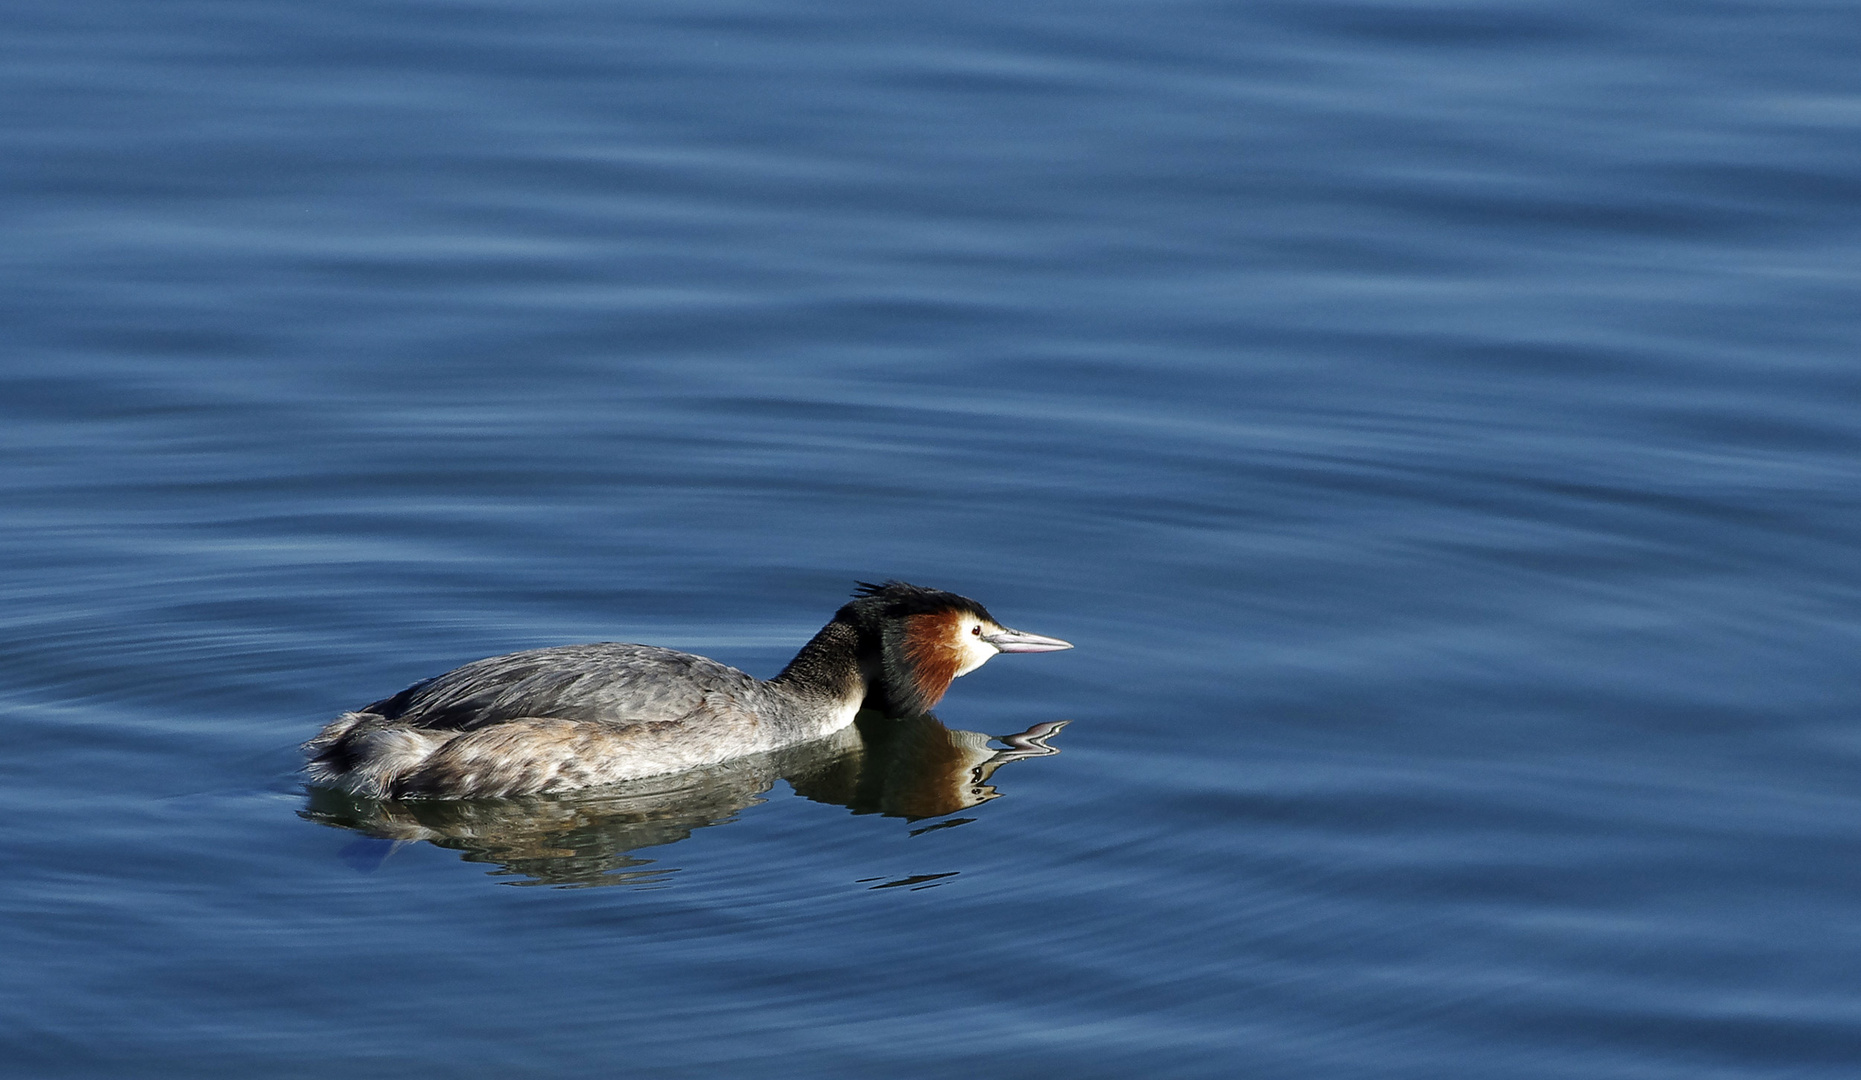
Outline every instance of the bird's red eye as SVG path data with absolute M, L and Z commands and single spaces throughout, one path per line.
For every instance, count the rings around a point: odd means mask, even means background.
M 972 635 L 976 636 L 980 636 L 982 632 L 980 625 L 972 626 Z

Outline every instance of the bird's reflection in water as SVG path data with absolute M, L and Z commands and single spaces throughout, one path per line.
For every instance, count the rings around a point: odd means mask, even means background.
M 668 871 L 643 869 L 653 860 L 633 858 L 632 851 L 679 842 L 695 829 L 725 822 L 754 804 L 781 779 L 809 800 L 913 820 L 948 816 L 999 796 L 989 780 L 1006 762 L 1058 752 L 1045 741 L 1065 726 L 1065 721 L 1038 724 L 1019 734 L 998 737 L 948 728 L 930 715 L 901 720 L 863 715 L 856 724 L 826 739 L 684 773 L 590 791 L 505 799 L 380 801 L 314 787 L 301 817 L 365 834 L 363 856 L 376 863 L 398 844 L 421 840 L 462 852 L 464 860 L 498 865 L 497 874 L 522 879 L 512 883 L 565 886 L 650 885 Z M 963 823 L 957 819 L 927 826 L 917 832 Z

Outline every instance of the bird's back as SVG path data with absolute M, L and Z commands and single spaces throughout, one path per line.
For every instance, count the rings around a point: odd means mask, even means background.
M 688 722 L 709 712 L 723 713 L 753 707 L 760 683 L 745 673 L 707 658 L 644 644 L 598 643 L 531 650 L 479 660 L 418 684 L 358 711 L 425 731 L 471 731 L 518 719 L 539 718 L 618 724 Z

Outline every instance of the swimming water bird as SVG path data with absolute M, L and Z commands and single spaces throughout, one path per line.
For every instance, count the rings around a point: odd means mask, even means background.
M 890 581 L 880 585 L 864 584 L 778 675 L 765 681 L 703 657 L 647 645 L 604 643 L 538 649 L 478 660 L 335 719 L 305 745 L 311 782 L 372 798 L 472 798 L 540 794 L 671 773 L 824 737 L 847 727 L 864 706 L 895 717 L 923 715 L 955 680 L 1000 653 L 1043 652 L 1072 648 L 1069 642 L 1002 627 L 979 603 L 952 593 Z

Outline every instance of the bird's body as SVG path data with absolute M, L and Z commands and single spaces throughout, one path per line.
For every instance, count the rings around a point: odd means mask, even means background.
M 775 678 L 764 681 L 707 658 L 647 645 L 608 643 L 538 649 L 475 661 L 336 719 L 306 745 L 311 781 L 375 798 L 509 796 L 559 791 L 670 773 L 820 738 L 847 727 L 863 706 L 900 716 L 922 713 L 960 676 L 999 652 L 1069 649 L 1068 643 L 1003 628 L 977 603 L 956 595 L 890 581 L 882 586 L 864 586 Z

